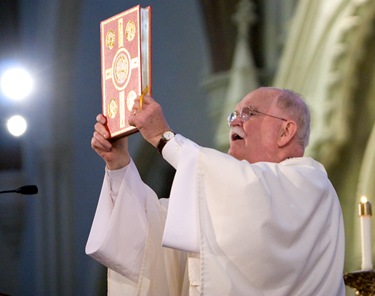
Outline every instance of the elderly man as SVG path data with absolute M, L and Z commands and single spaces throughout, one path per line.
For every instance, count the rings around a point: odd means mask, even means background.
M 137 102 L 129 122 L 137 127 L 146 141 L 155 146 L 176 170 L 169 200 L 159 199 L 151 189 L 143 183 L 128 152 L 127 139 L 121 139 L 111 143 L 105 126 L 106 120 L 103 115 L 98 115 L 91 147 L 106 161 L 105 177 L 94 220 L 86 248 L 86 253 L 109 268 L 108 285 L 109 295 L 283 295 L 319 296 L 346 294 L 342 277 L 344 254 L 344 232 L 340 205 L 335 191 L 322 165 L 310 158 L 303 156 L 309 137 L 310 115 L 307 107 L 300 96 L 289 90 L 274 88 L 260 88 L 245 96 L 228 118 L 230 130 L 230 146 L 228 154 L 201 147 L 180 135 L 173 133 L 165 120 L 160 105 L 150 97 L 145 97 L 142 110 Z

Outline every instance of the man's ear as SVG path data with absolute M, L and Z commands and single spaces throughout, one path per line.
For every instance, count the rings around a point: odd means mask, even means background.
M 282 126 L 280 136 L 278 141 L 278 145 L 279 147 L 283 147 L 290 143 L 291 141 L 294 137 L 297 132 L 297 124 L 293 121 L 286 121 L 288 122 L 284 122 Z

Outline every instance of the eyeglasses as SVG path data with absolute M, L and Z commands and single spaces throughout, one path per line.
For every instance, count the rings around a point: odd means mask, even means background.
M 229 127 L 231 123 L 231 122 L 237 118 L 238 118 L 243 122 L 244 122 L 250 119 L 250 117 L 256 114 L 259 114 L 271 117 L 285 121 L 287 121 L 287 119 L 279 117 L 265 113 L 255 110 L 251 107 L 243 107 L 240 112 L 235 111 L 230 114 L 227 119 L 227 123 Z

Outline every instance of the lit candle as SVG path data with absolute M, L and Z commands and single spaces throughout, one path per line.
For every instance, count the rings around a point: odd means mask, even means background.
M 358 206 L 360 219 L 361 231 L 362 254 L 362 270 L 371 270 L 373 267 L 372 263 L 371 230 L 371 215 L 372 217 L 371 203 L 367 200 L 366 196 L 362 196 L 361 201 Z

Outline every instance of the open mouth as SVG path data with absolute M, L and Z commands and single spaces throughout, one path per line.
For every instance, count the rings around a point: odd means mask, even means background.
M 230 136 L 231 141 L 234 141 L 243 140 L 245 135 L 244 136 L 244 132 L 241 128 L 237 127 L 233 127 L 231 131 Z
M 242 140 L 244 138 L 242 137 L 236 133 L 232 133 L 231 137 L 232 141 Z

